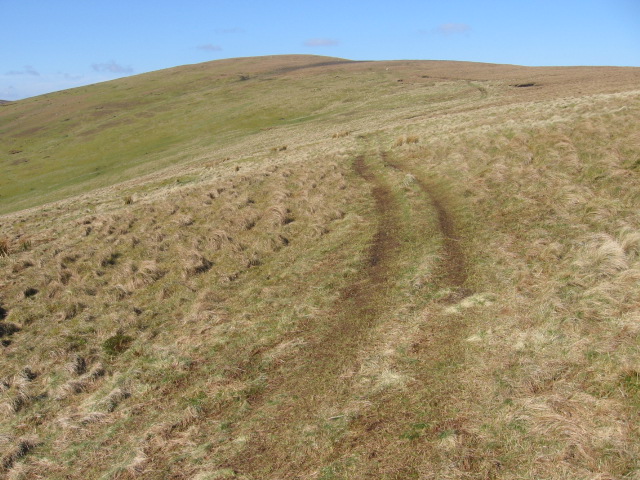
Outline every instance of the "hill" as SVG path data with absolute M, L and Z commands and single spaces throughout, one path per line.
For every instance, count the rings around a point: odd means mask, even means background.
M 640 359 L 638 355 L 640 280 L 640 69 L 607 67 L 535 67 L 431 61 L 356 62 L 328 57 L 280 56 L 225 60 L 175 68 L 14 102 L 0 108 L 0 349 L 0 472 L 10 478 L 360 479 L 463 478 L 635 478 L 639 471 Z

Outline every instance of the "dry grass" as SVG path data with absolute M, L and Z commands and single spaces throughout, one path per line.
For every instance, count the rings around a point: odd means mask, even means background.
M 10 243 L 8 238 L 4 237 L 0 237 L 0 257 L 5 257 L 9 255 L 10 247 Z
M 17 439 L 12 446 L 11 444 L 5 449 L 0 461 L 0 472 L 4 471 L 5 472 L 11 469 L 17 461 L 29 453 L 34 448 L 38 445 L 37 437 L 30 436 Z
M 263 125 L 235 138 L 226 151 L 189 150 L 193 162 L 65 201 L 0 217 L 6 252 L 0 256 L 0 467 L 7 478 L 320 478 L 324 479 L 405 478 L 635 478 L 640 468 L 640 432 L 636 419 L 640 401 L 639 319 L 640 229 L 638 178 L 640 98 L 630 72 L 606 81 L 589 70 L 499 68 L 500 72 L 464 65 L 407 63 L 376 73 L 378 94 L 344 103 L 351 109 L 334 118 L 325 111 L 310 124 Z M 276 73 L 243 59 L 244 79 L 232 88 L 255 88 L 260 75 L 282 75 L 328 109 L 329 102 L 312 88 L 342 89 L 338 69 L 350 69 L 347 78 L 369 78 L 376 64 L 346 64 Z M 509 86 L 534 82 L 535 89 Z
M 339 138 L 343 138 L 348 136 L 352 133 L 350 132 L 352 131 L 346 130 L 338 132 L 337 132 L 332 135 L 332 138 L 336 139 Z
M 406 136 L 401 136 L 397 138 L 393 144 L 394 147 L 399 147 L 406 144 L 408 145 L 411 144 L 415 144 L 419 143 L 419 137 L 414 135 L 408 135 Z

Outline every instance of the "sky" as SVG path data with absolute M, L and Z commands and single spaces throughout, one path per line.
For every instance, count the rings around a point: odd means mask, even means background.
M 0 100 L 16 100 L 50 92 L 176 66 L 227 58 L 283 54 L 312 54 L 360 60 L 452 60 L 526 65 L 530 66 L 581 65 L 640 66 L 640 0 L 422 0 L 367 1 L 351 0 L 233 0 L 227 1 L 177 0 L 0 0 Z

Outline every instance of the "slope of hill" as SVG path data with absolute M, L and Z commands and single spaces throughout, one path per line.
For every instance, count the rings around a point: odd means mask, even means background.
M 640 292 L 640 68 L 536 68 L 456 62 L 356 62 L 326 57 L 286 56 L 225 60 L 167 70 L 15 102 L 0 108 L 0 271 L 0 472 L 10 478 L 179 478 L 198 479 L 639 478 Z

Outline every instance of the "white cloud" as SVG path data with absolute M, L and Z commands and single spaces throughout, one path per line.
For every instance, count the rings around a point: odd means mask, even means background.
M 214 30 L 216 34 L 227 34 L 244 33 L 244 30 L 238 27 L 234 27 L 232 28 L 222 28 L 216 29 Z
M 65 73 L 57 72 L 62 75 L 65 80 L 74 81 L 80 80 L 84 78 L 82 75 L 74 75 L 67 73 Z
M 14 86 L 10 85 L 6 87 L 1 89 L 0 90 L 0 100 L 15 100 L 19 98 L 19 95 Z
M 215 45 L 208 43 L 210 44 L 206 44 L 200 45 L 197 48 L 204 51 L 214 52 L 217 51 L 221 51 L 222 47 Z
M 20 78 L 20 83 L 12 83 L 16 80 L 12 77 L 0 75 L 0 99 L 5 100 L 17 100 L 47 93 L 71 88 L 106 80 L 103 75 L 97 74 L 93 77 L 76 76 L 60 72 L 53 74 L 44 74 L 37 76 L 27 76 Z
M 339 44 L 338 40 L 327 38 L 314 38 L 304 41 L 304 45 L 308 47 L 315 47 L 334 46 Z
M 33 68 L 32 66 L 28 65 L 27 65 L 23 67 L 23 70 L 15 71 L 17 70 L 6 72 L 6 75 L 15 76 L 19 75 L 23 75 L 40 76 L 40 73 Z
M 119 74 L 124 73 L 132 73 L 133 69 L 129 66 L 123 66 L 117 63 L 113 60 L 106 63 L 102 63 L 92 64 L 93 70 L 97 72 L 102 72 Z
M 450 35 L 457 34 L 466 33 L 471 31 L 471 27 L 467 24 L 461 23 L 446 23 L 440 25 L 436 28 L 436 32 L 445 35 Z

